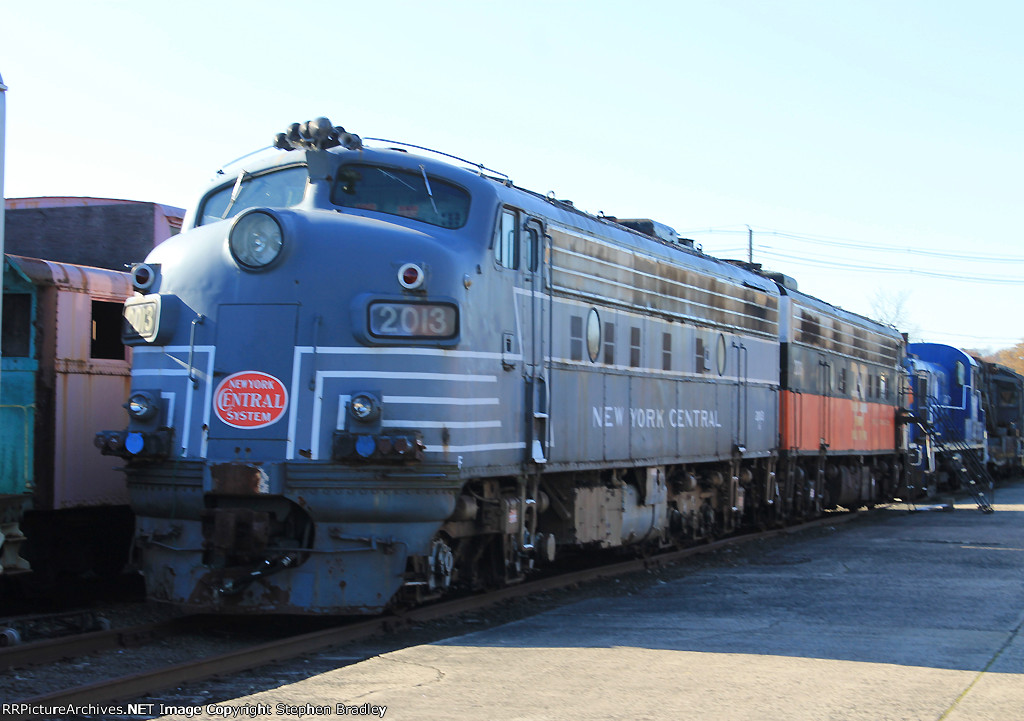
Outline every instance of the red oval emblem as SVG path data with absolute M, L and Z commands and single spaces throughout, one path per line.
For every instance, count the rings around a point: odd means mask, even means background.
M 235 428 L 254 429 L 263 427 L 273 424 L 283 416 L 287 407 L 288 393 L 283 383 L 272 375 L 256 371 L 243 371 L 228 376 L 217 386 L 213 399 L 214 410 L 217 417 L 226 424 Z

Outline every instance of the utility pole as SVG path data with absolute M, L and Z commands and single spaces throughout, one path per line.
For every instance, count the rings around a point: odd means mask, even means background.
M 752 234 L 752 230 L 749 225 L 747 225 L 748 231 L 748 262 L 753 266 L 753 249 Z

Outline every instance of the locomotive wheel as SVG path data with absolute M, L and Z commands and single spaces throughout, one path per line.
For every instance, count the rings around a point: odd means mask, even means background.
M 432 591 L 448 589 L 452 583 L 454 564 L 454 554 L 451 548 L 444 540 L 439 538 L 433 542 L 429 559 L 428 588 Z
M 9 627 L 0 628 L 0 647 L 7 647 L 17 645 L 21 643 L 21 637 L 19 633 L 16 629 Z

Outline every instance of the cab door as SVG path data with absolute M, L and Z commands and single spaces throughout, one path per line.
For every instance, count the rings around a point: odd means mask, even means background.
M 546 340 L 549 326 L 550 302 L 545 289 L 544 225 L 540 220 L 513 208 L 502 208 L 496 252 L 498 266 L 514 271 L 513 300 L 515 315 L 515 332 L 502 338 L 503 365 L 510 370 L 514 367 L 520 371 L 522 379 L 522 414 L 518 423 L 525 450 L 521 463 L 530 467 L 547 462 L 548 430 L 549 426 L 547 376 L 546 370 L 547 360 Z
M 741 342 L 733 341 L 731 346 L 736 352 L 736 396 L 735 400 L 736 418 L 736 428 L 734 436 L 734 447 L 744 452 L 748 443 L 748 418 L 749 414 L 748 405 L 749 400 L 748 396 L 749 388 L 748 369 L 749 359 L 747 346 Z M 724 372 L 724 360 L 726 356 L 725 339 L 724 334 L 719 334 L 718 348 L 719 366 L 719 376 Z
M 824 353 L 818 353 L 818 377 L 819 405 L 818 421 L 820 438 L 819 442 L 821 447 L 828 448 L 832 443 L 831 425 L 832 403 L 831 398 L 834 381 L 834 367 L 830 359 Z
M 546 463 L 550 422 L 550 413 L 547 380 L 548 351 L 547 346 L 551 306 L 545 281 L 545 235 L 543 223 L 539 219 L 527 217 L 522 225 L 521 240 L 523 252 L 521 299 L 523 339 L 524 381 L 526 397 L 526 416 L 525 420 L 527 449 L 526 461 L 538 464 Z

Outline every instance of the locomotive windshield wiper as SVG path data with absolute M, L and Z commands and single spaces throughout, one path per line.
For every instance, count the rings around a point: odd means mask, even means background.
M 384 170 L 380 168 L 377 168 L 378 171 L 387 177 L 403 185 L 411 190 L 415 191 L 416 189 L 411 185 L 395 175 Z
M 221 218 L 226 220 L 233 206 L 240 196 L 242 191 L 244 181 L 252 176 L 246 170 L 241 170 L 236 179 L 229 201 Z
M 435 214 L 440 215 L 438 209 L 434 200 L 430 184 L 423 164 L 419 166 L 424 181 L 426 190 Z

